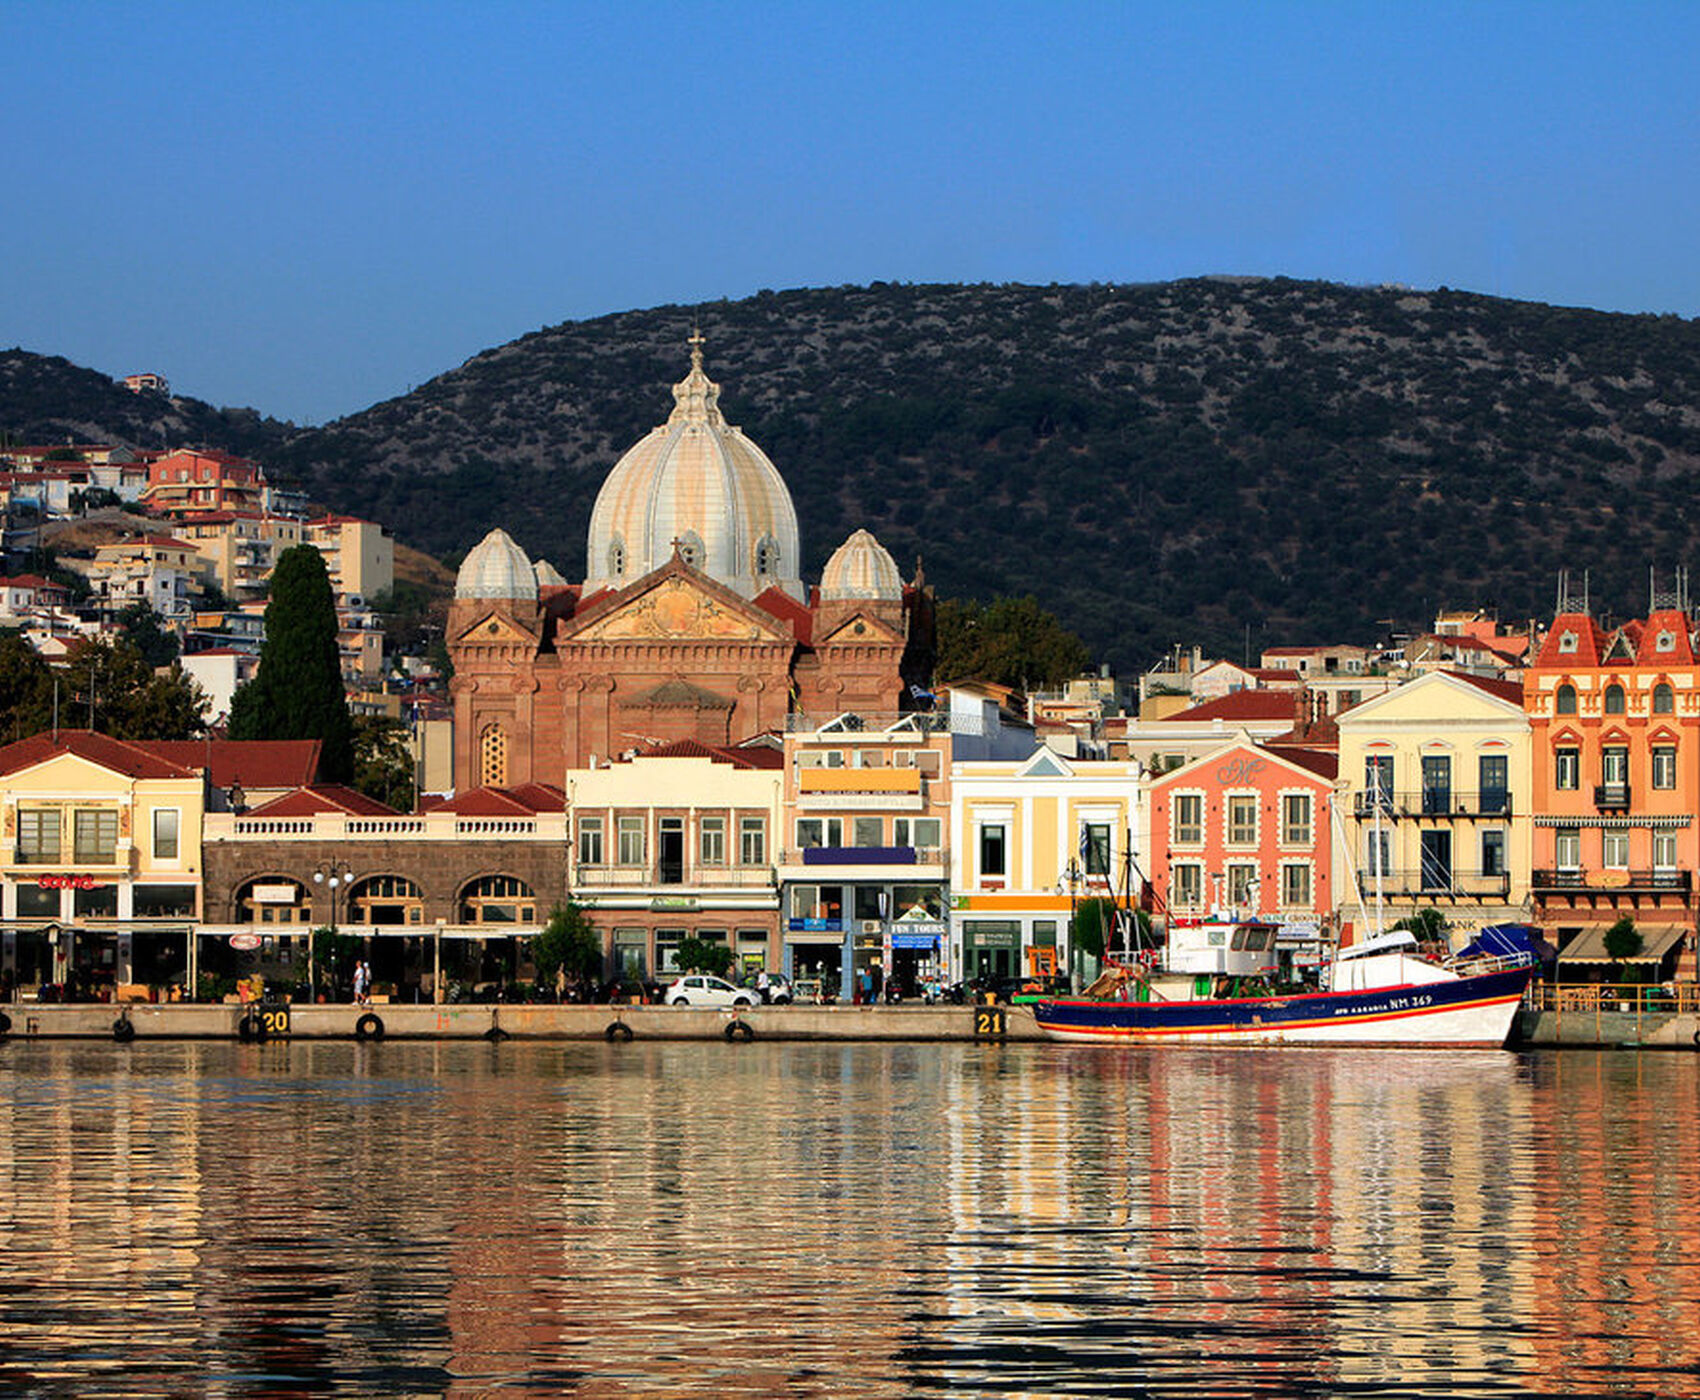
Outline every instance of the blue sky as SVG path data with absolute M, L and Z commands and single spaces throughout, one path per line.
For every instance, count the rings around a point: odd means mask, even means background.
M 538 327 L 615 311 L 800 286 L 897 281 L 1147 281 L 1219 271 L 1451 287 L 1603 309 L 1699 314 L 1700 4 L 887 4 L 693 4 L 137 3 L 7 0 L 0 7 L 5 142 L 0 142 L 0 340 L 114 373 L 157 368 L 182 393 L 313 423 L 361 409 Z

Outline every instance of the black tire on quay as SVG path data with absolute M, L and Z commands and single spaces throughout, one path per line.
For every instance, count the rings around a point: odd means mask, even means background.
M 122 1044 L 131 1042 L 135 1037 L 136 1032 L 133 1023 L 126 1017 L 119 1017 L 113 1022 L 111 1031 L 114 1041 Z
M 488 1042 L 493 1044 L 505 1041 L 509 1038 L 509 1034 L 502 1028 L 498 1026 L 491 1026 L 483 1033 L 483 1037 Z
M 4 1037 L 10 1033 L 12 1025 L 9 1015 L 0 1010 L 0 1038 Z
M 729 1042 L 742 1042 L 747 1043 L 755 1038 L 754 1028 L 747 1022 L 740 1019 L 734 1019 L 726 1025 L 723 1032 L 725 1039 Z
M 251 1043 L 261 1038 L 261 1024 L 258 1017 L 250 1013 L 242 1016 L 237 1025 L 237 1035 L 240 1042 Z
M 617 1020 L 606 1027 L 604 1033 L 605 1040 L 609 1043 L 621 1043 L 630 1042 L 634 1037 L 634 1033 L 631 1027 L 622 1021 Z
M 357 1040 L 380 1040 L 384 1037 L 385 1029 L 382 1019 L 374 1013 L 368 1012 L 360 1017 L 355 1024 L 354 1033 Z

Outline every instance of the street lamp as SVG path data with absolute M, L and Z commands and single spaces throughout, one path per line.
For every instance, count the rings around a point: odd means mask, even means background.
M 334 939 L 338 929 L 337 906 L 339 888 L 345 892 L 352 885 L 353 871 L 347 863 L 333 860 L 320 865 L 313 875 L 314 884 L 323 886 L 328 890 L 330 901 L 330 931 Z M 317 990 L 314 936 L 310 931 L 308 946 L 308 973 L 310 999 L 316 1002 Z
M 1075 976 L 1076 949 L 1075 936 L 1075 927 L 1077 916 L 1077 887 L 1083 879 L 1083 871 L 1078 861 L 1071 857 L 1063 873 L 1070 901 L 1070 917 L 1067 929 L 1067 970 L 1072 986 Z M 1058 881 L 1058 894 L 1063 893 L 1063 881 Z

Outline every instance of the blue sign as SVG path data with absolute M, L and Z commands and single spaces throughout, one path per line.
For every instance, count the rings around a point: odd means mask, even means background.
M 788 920 L 788 930 L 795 932 L 843 932 L 843 922 L 842 918 L 828 919 L 809 918 L 801 919 L 793 918 Z
M 906 932 L 895 928 L 892 934 L 891 945 L 894 950 L 912 950 L 937 951 L 937 935 Z

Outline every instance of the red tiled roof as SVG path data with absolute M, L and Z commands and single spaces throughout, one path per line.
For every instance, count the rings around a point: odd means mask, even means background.
M 1639 640 L 1637 652 L 1637 665 L 1664 668 L 1694 665 L 1694 654 L 1690 638 L 1688 620 L 1682 612 L 1675 610 L 1660 610 L 1649 615 L 1646 626 Z M 1673 641 L 1672 649 L 1661 652 L 1656 649 L 1658 637 L 1668 631 Z
M 488 787 L 471 789 L 448 799 L 439 799 L 421 803 L 420 811 L 447 811 L 466 816 L 530 816 L 540 812 L 565 810 L 565 791 L 552 785 L 527 783 L 511 788 Z
M 1337 752 L 1298 746 L 1270 743 L 1262 746 L 1271 754 L 1287 762 L 1306 769 L 1325 779 L 1332 781 L 1338 774 L 1339 757 Z
M 1291 720 L 1295 713 L 1295 701 L 1291 691 L 1276 691 L 1253 689 L 1242 689 L 1167 717 L 1164 722 L 1207 722 L 1219 719 L 1228 722 Z
M 811 644 L 814 612 L 777 586 L 770 586 L 753 599 L 754 605 L 778 619 L 791 624 L 799 643 L 806 646 Z
M 1539 667 L 1572 668 L 1589 668 L 1598 666 L 1606 643 L 1606 636 L 1590 616 L 1580 613 L 1561 613 L 1555 619 L 1546 636 L 1535 664 Z M 1566 633 L 1574 633 L 1578 640 L 1574 651 L 1559 651 L 1559 644 Z
M 171 761 L 168 757 L 150 751 L 146 745 L 118 740 L 97 732 L 61 729 L 56 736 L 50 732 L 43 732 L 0 748 L 0 776 L 5 776 L 39 764 L 64 753 L 69 753 L 134 779 L 158 779 L 191 778 L 197 776 L 196 770 Z
M 35 575 L 26 574 L 8 578 L 0 578 L 0 587 L 26 588 L 38 590 L 47 589 L 66 591 L 65 586 Z
M 393 809 L 346 786 L 334 784 L 314 784 L 304 786 L 251 810 L 246 816 L 309 816 L 330 813 L 364 816 L 391 816 L 400 814 Z
M 212 785 L 226 790 L 238 781 L 247 790 L 307 787 L 317 776 L 321 746 L 319 740 L 247 740 L 214 739 L 204 740 L 138 742 L 136 746 L 180 765 L 206 772 Z
M 716 762 L 723 762 L 741 769 L 775 769 L 783 766 L 783 755 L 769 748 L 733 748 L 707 745 L 693 739 L 684 739 L 639 751 L 636 756 L 643 758 L 681 758 L 685 757 L 706 758 Z
M 1447 669 L 1443 669 L 1440 673 L 1469 684 L 1488 694 L 1520 707 L 1523 703 L 1524 695 L 1522 683 L 1478 676 Z

